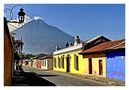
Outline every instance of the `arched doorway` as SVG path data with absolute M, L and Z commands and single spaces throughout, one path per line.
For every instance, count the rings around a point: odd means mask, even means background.
M 70 55 L 67 55 L 66 58 L 66 72 L 70 72 Z

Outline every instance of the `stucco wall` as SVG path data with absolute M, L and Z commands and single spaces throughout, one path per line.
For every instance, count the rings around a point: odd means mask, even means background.
M 112 78 L 120 80 L 125 80 L 125 51 L 118 51 L 116 52 L 110 52 L 106 53 L 107 58 L 106 59 L 106 65 L 107 75 L 106 73 L 107 78 Z
M 48 62 L 46 58 L 45 60 L 41 60 L 41 69 L 43 69 L 47 70 L 48 68 Z
M 4 85 L 6 86 L 10 86 L 12 83 L 12 69 L 13 69 L 12 65 L 13 53 L 12 48 L 13 50 L 11 39 L 7 25 L 7 23 L 5 19 L 4 26 Z
M 48 61 L 48 70 L 53 70 L 53 60 L 51 59 L 47 59 Z
M 77 54 L 81 52 L 81 50 L 75 50 L 77 51 L 68 52 L 60 54 L 54 55 L 54 58 L 56 58 L 56 67 L 57 65 L 56 69 L 53 65 L 53 70 L 64 72 L 66 72 L 66 58 L 68 54 L 71 58 L 70 59 L 70 73 L 79 74 L 83 74 L 82 66 L 82 62 L 83 58 L 82 55 Z M 78 60 L 79 63 L 79 70 L 76 70 L 74 67 L 74 57 L 75 53 L 78 57 L 79 62 Z M 62 58 L 60 57 L 63 56 L 64 54 L 64 68 L 59 68 L 58 65 L 58 57 Z
M 88 55 L 84 55 L 83 62 L 83 73 L 86 75 L 91 75 L 95 76 L 106 77 L 106 59 L 105 54 L 92 54 Z M 103 70 L 103 74 L 101 75 L 99 75 L 99 60 L 102 60 Z M 89 74 L 89 63 L 88 59 L 91 58 L 92 60 L 92 74 Z

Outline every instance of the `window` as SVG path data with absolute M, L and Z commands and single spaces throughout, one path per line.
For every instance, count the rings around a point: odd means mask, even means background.
M 44 68 L 46 66 L 45 61 L 44 59 L 43 64 L 44 62 Z
M 46 66 L 46 60 L 44 60 L 45 68 Z
M 60 62 L 60 68 L 62 68 L 62 57 L 61 55 Z
M 45 61 L 43 61 L 44 66 L 45 68 Z
M 54 58 L 54 66 L 56 69 L 56 58 Z
M 43 67 L 44 65 L 44 59 L 43 61 Z
M 64 68 L 64 54 L 61 58 L 62 63 L 61 61 L 61 67 Z
M 58 57 L 58 66 L 60 69 L 60 57 Z
M 78 57 L 75 53 L 74 58 L 74 68 L 77 70 L 79 70 L 79 64 Z

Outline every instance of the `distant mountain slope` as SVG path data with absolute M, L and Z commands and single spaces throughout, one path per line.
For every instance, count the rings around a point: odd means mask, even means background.
M 75 41 L 74 40 L 74 37 L 68 34 L 53 26 L 51 26 L 45 23 L 43 20 L 39 19 L 37 20 L 33 20 L 24 25 L 18 29 L 12 32 L 16 33 L 16 39 L 20 39 L 22 36 L 23 43 L 24 41 L 23 52 L 30 54 L 33 54 L 48 53 L 50 54 L 51 53 L 55 50 L 56 45 L 59 45 L 61 47 L 65 46 L 66 43 L 70 41 L 71 42 Z

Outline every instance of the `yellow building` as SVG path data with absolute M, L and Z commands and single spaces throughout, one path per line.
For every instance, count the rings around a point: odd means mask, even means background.
M 97 55 L 97 54 L 93 56 L 90 56 L 86 58 L 85 59 L 84 55 L 80 54 L 79 53 L 83 50 L 89 49 L 90 48 L 101 43 L 109 41 L 111 41 L 103 36 L 98 36 L 90 40 L 88 40 L 84 42 L 80 42 L 80 40 L 78 36 L 76 36 L 74 41 L 74 45 L 69 44 L 68 47 L 67 47 L 63 49 L 59 49 L 59 47 L 56 47 L 56 51 L 54 52 L 53 53 L 53 59 L 54 61 L 53 66 L 53 70 L 58 71 L 65 72 L 69 72 L 75 74 L 79 74 L 94 75 L 98 75 L 98 70 L 97 68 L 98 62 L 102 63 L 103 63 L 103 67 L 102 65 L 103 71 L 101 72 L 105 72 L 105 66 L 104 68 L 105 60 L 105 56 L 103 55 Z M 92 60 L 88 59 L 91 57 L 92 57 Z M 100 56 L 100 58 L 97 57 Z M 99 61 L 97 60 L 101 60 Z M 93 71 L 90 71 L 91 70 Z M 102 60 L 102 62 L 101 61 Z
M 106 59 L 105 54 L 99 53 L 95 53 L 97 54 L 91 54 L 87 55 L 83 54 L 83 62 L 84 66 L 83 64 L 84 68 L 83 66 L 83 72 L 85 75 L 98 76 L 102 77 L 106 77 Z
M 100 44 L 90 48 L 82 51 L 83 52 L 78 53 L 81 55 L 83 55 L 83 59 L 85 66 L 84 68 L 83 66 L 84 73 L 88 75 L 98 76 L 102 77 L 106 77 L 106 56 L 104 52 L 103 51 L 108 45 L 109 44 L 104 44 L 109 42 L 107 41 L 108 42 L 102 43 Z
M 53 53 L 54 57 L 54 65 L 53 70 L 65 72 L 68 72 L 78 74 L 83 74 L 82 65 L 82 58 L 83 60 L 82 55 L 77 54 L 82 51 L 82 43 L 79 44 L 74 46 L 68 47 L 58 51 L 56 51 Z

